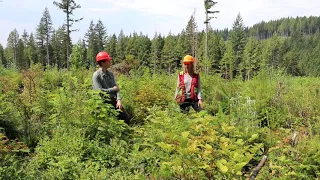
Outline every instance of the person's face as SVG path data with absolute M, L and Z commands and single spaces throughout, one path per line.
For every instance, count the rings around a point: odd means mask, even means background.
M 192 64 L 190 63 L 184 63 L 185 69 L 188 69 L 186 70 L 191 71 Z
M 111 66 L 111 61 L 109 60 L 110 61 L 106 60 L 103 60 L 101 64 L 102 67 L 106 69 L 110 68 Z

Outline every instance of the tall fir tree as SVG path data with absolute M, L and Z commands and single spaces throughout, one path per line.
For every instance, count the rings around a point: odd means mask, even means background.
M 197 34 L 197 25 L 196 23 L 194 14 L 192 14 L 188 22 L 186 29 L 186 35 L 187 39 L 186 44 L 186 53 L 192 55 L 194 58 L 196 53 L 197 39 L 198 39 Z
M 199 42 L 197 48 L 197 55 L 198 59 L 197 64 L 197 69 L 198 71 L 202 69 L 203 66 L 204 68 L 205 52 L 205 46 L 206 36 L 204 31 L 201 31 L 199 35 Z
M 25 66 L 24 68 L 27 69 L 31 66 L 30 65 L 28 57 L 29 40 L 29 36 L 26 30 L 24 29 L 22 36 L 22 41 L 24 45 L 23 58 L 23 59 Z
M 159 32 L 159 34 L 156 32 L 153 39 L 152 38 L 151 50 L 152 48 L 151 55 L 152 59 L 153 73 L 155 73 L 162 68 L 161 56 L 162 48 L 163 50 L 163 45 L 164 43 L 163 38 Z
M 211 29 L 210 29 L 208 33 L 208 58 L 209 62 L 207 62 L 209 68 L 207 72 L 210 72 L 212 68 L 213 69 L 217 70 L 219 66 L 219 61 L 222 59 L 223 55 L 221 51 L 220 50 L 220 36 Z
M 105 49 L 104 46 L 106 44 L 107 38 L 107 30 L 102 21 L 99 19 L 94 29 L 95 31 L 96 36 L 97 50 L 99 51 L 103 51 Z
M 221 56 L 220 57 L 219 61 L 222 59 L 226 50 L 226 44 L 224 39 L 221 35 L 220 37 L 219 44 L 219 51 Z M 219 65 L 219 62 L 218 63 Z
M 313 48 L 308 57 L 309 61 L 305 61 L 305 62 L 302 66 L 305 74 L 309 76 L 318 77 L 320 76 L 320 65 L 319 67 L 320 61 L 320 44 L 318 41 L 318 44 Z
M 243 20 L 239 12 L 235 21 L 234 21 L 230 37 L 230 41 L 231 41 L 233 45 L 233 49 L 235 58 L 235 61 L 233 65 L 233 72 L 235 76 L 237 75 L 236 72 L 239 71 L 239 65 L 242 61 L 244 48 L 246 44 L 247 38 L 246 40 L 245 28 L 243 22 Z
M 97 33 L 95 29 L 96 26 L 93 21 L 91 21 L 88 29 L 85 35 L 86 42 L 88 55 L 87 54 L 88 61 L 92 68 L 94 67 L 96 63 L 95 62 L 95 57 L 96 55 L 99 51 L 97 37 Z
M 138 49 L 137 45 L 138 41 L 138 36 L 136 32 L 135 32 L 131 35 L 130 33 L 130 37 L 129 35 L 126 48 L 126 55 L 134 55 L 132 56 L 137 57 L 138 53 Z
M 226 45 L 226 50 L 222 59 L 219 63 L 220 67 L 220 71 L 221 75 L 225 78 L 233 78 L 234 74 L 233 73 L 234 71 L 235 57 L 236 59 L 235 55 L 233 47 L 234 47 L 231 41 L 228 41 Z
M 303 60 L 300 61 L 300 63 L 299 63 L 300 57 L 298 53 L 298 52 L 293 49 L 289 50 L 291 51 L 286 52 L 286 53 L 283 57 L 283 66 L 285 70 L 285 72 L 292 75 L 297 76 L 305 75 L 302 70 L 305 63 L 301 63 Z
M 150 64 L 150 60 L 151 46 L 151 41 L 149 37 L 140 33 L 139 37 L 137 41 L 138 53 L 137 59 L 140 60 L 141 64 L 147 66 L 151 65 Z
M 49 54 L 50 39 L 53 31 L 53 27 L 52 21 L 48 8 L 46 7 L 43 13 L 43 15 L 41 19 L 40 23 L 38 27 L 39 29 L 39 33 L 41 33 L 41 37 L 45 44 L 46 53 L 45 58 L 46 56 L 46 63 L 43 64 L 50 65 L 50 52 Z
M 126 37 L 122 29 L 121 29 L 120 33 L 118 37 L 118 43 L 116 48 L 117 54 L 117 60 L 114 62 L 119 63 L 121 63 L 124 59 L 125 61 L 125 55 L 126 55 L 125 53 L 127 41 Z
M 8 50 L 6 54 L 7 55 L 6 59 L 9 61 L 10 67 L 16 68 L 17 64 L 17 55 L 19 39 L 19 34 L 17 30 L 15 29 L 12 31 L 11 31 L 7 40 L 7 48 Z
M 26 62 L 24 54 L 25 50 L 25 45 L 22 39 L 20 39 L 18 40 L 17 51 L 16 55 L 17 57 L 17 68 L 21 70 L 22 69 L 26 69 Z
M 175 51 L 176 42 L 176 38 L 171 34 L 171 30 L 168 35 L 164 40 L 164 43 L 162 51 L 162 61 L 166 69 L 169 74 L 171 73 L 173 68 L 172 65 L 173 65 L 175 60 L 177 60 L 177 55 Z
M 268 39 L 266 44 L 265 45 L 264 50 L 262 53 L 262 65 L 261 63 L 262 68 L 271 68 L 271 74 L 274 69 L 280 68 L 283 63 L 282 60 L 282 58 L 285 52 L 284 51 L 283 40 L 279 37 L 277 33 L 275 33 L 271 39 Z
M 66 57 L 67 63 L 67 69 L 69 70 L 70 68 L 69 63 L 69 59 L 71 44 L 71 40 L 70 36 L 71 32 L 76 31 L 78 30 L 71 30 L 71 28 L 74 22 L 78 22 L 82 20 L 84 18 L 75 19 L 71 17 L 74 15 L 74 10 L 81 8 L 80 4 L 78 4 L 74 1 L 76 0 L 61 0 L 61 2 L 54 1 L 53 4 L 57 6 L 60 9 L 66 14 L 66 25 L 67 43 L 67 59 Z
M 52 35 L 51 40 L 52 44 L 51 42 L 52 54 L 51 53 L 52 60 L 52 64 L 55 64 L 53 65 L 59 68 L 58 65 L 58 60 L 59 52 L 58 54 L 59 48 L 58 50 L 59 44 L 57 41 L 57 30 L 54 29 Z
M 78 42 L 73 48 L 72 54 L 70 56 L 70 61 L 72 64 L 72 68 L 78 69 L 81 68 L 86 67 L 86 49 L 84 41 L 80 40 Z
M 176 65 L 177 67 L 181 67 L 182 63 L 182 61 L 183 57 L 187 54 L 187 50 L 188 48 L 186 46 L 187 40 L 185 30 L 181 30 L 183 31 L 178 35 L 178 39 L 177 44 L 175 49 L 177 56 L 178 60 L 179 59 L 176 63 L 177 63 Z
M 106 46 L 106 50 L 108 53 L 112 58 L 113 59 L 117 59 L 117 54 L 116 50 L 117 44 L 117 37 L 114 33 L 112 36 L 110 36 L 107 42 Z
M 258 40 L 255 40 L 257 39 L 252 37 L 250 38 L 249 38 L 244 50 L 244 55 L 243 60 L 240 65 L 240 69 L 244 76 L 245 80 L 249 80 L 253 77 L 255 72 L 258 70 L 259 66 L 260 59 L 258 58 L 261 56 L 259 56 L 261 52 L 260 51 L 260 46 Z
M 44 18 L 42 17 L 37 27 L 36 32 L 37 46 L 39 50 L 39 54 L 38 58 L 40 59 L 36 60 L 43 65 L 45 65 L 46 56 L 46 52 L 45 43 L 46 42 L 45 29 Z
M 7 62 L 6 61 L 4 51 L 4 49 L 1 43 L 0 45 L 0 65 L 4 67 L 6 67 Z
M 200 35 L 201 39 L 198 48 L 198 56 L 200 60 L 200 67 L 204 69 L 206 73 L 208 73 L 212 70 L 218 71 L 219 69 L 219 63 L 221 60 L 223 56 L 223 54 L 225 50 L 225 46 L 223 38 L 220 34 L 214 31 L 210 28 L 208 31 L 208 58 L 206 61 L 205 54 L 205 50 L 206 36 L 204 30 Z
M 36 44 L 33 33 L 30 33 L 30 35 L 28 41 L 27 50 L 26 55 L 27 53 L 27 58 L 26 62 L 28 67 L 32 66 L 31 65 L 31 63 L 35 64 L 38 63 L 38 56 L 37 58 L 38 54 L 37 51 Z
M 66 68 L 67 66 L 67 52 L 68 40 L 66 30 L 66 28 L 64 24 L 57 29 L 52 37 L 52 39 L 53 45 L 52 45 L 54 53 L 54 58 L 53 58 L 58 67 L 58 69 Z
M 29 36 L 27 31 L 26 30 L 25 28 L 21 37 L 23 42 L 25 45 L 28 44 Z

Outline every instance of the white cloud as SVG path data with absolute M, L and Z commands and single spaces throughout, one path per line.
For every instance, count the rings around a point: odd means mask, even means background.
M 204 12 L 203 1 L 199 0 L 173 0 L 163 0 L 159 1 L 149 0 L 94 0 L 97 4 L 94 6 L 99 6 L 99 8 L 87 8 L 85 11 L 89 10 L 93 14 L 97 13 L 101 16 L 101 13 L 120 12 L 127 13 L 128 17 L 128 21 L 136 21 L 137 25 L 131 32 L 135 30 L 138 31 L 148 32 L 149 36 L 152 36 L 155 31 L 161 32 L 163 34 L 167 34 L 171 29 L 174 34 L 179 33 L 186 25 L 195 8 L 199 18 L 196 20 L 200 19 L 202 23 L 204 20 Z M 144 26 L 137 26 L 142 24 L 144 20 L 142 19 L 132 19 L 132 16 L 128 12 L 133 13 L 137 13 L 141 16 L 150 17 L 154 18 L 154 21 L 148 24 L 144 24 Z M 98 19 L 96 18 L 90 17 L 90 19 Z M 111 16 L 109 14 L 105 16 Z M 93 5 L 89 5 L 92 7 Z
M 185 27 L 195 8 L 196 12 L 196 19 L 198 23 L 199 30 L 201 30 L 205 27 L 203 23 L 205 19 L 204 6 L 203 0 L 156 0 L 94 0 L 100 8 L 95 8 L 87 9 L 93 12 L 121 12 L 125 13 L 129 10 L 151 17 L 162 17 L 162 20 L 157 19 L 152 25 L 156 25 L 155 29 L 167 29 L 166 34 L 171 28 L 173 32 L 178 32 Z M 263 20 L 268 21 L 266 20 L 277 19 L 283 17 L 300 15 L 301 13 L 317 14 L 316 10 L 311 10 L 315 7 L 319 6 L 320 3 L 316 0 L 307 0 L 307 2 L 301 2 L 297 0 L 284 0 L 280 1 L 274 0 L 226 0 L 222 1 L 218 1 L 218 3 L 214 9 L 221 12 L 215 15 L 219 18 L 210 21 L 213 28 L 217 28 L 221 29 L 226 27 L 231 28 L 233 22 L 239 12 L 244 20 L 245 25 L 250 26 Z M 130 14 L 128 14 L 128 20 L 130 20 Z M 140 21 L 136 19 L 132 19 L 132 21 Z M 91 3 L 90 7 L 96 3 Z M 303 12 L 298 11 L 303 8 Z M 167 25 L 163 26 L 167 21 Z M 147 28 L 146 26 L 141 28 Z
M 117 9 L 117 10 L 125 12 L 127 10 L 135 10 L 146 15 L 150 15 L 171 16 L 177 18 L 189 17 L 192 13 L 194 8 L 203 8 L 203 3 L 199 3 L 199 0 L 188 0 L 187 4 L 185 0 L 163 0 L 159 1 L 149 0 L 95 0 L 95 2 L 100 2 L 98 11 L 100 11 L 105 8 L 107 12 L 108 9 Z M 88 8 L 89 10 L 94 11 L 97 9 Z M 100 6 L 104 4 L 106 5 L 104 6 Z
M 112 7 L 114 8 L 89 8 L 85 9 L 93 12 L 97 12 L 96 13 L 98 12 L 107 13 L 117 12 L 121 10 L 122 9 L 118 8 Z
M 203 30 L 205 26 L 203 24 L 205 17 L 203 0 L 77 0 L 76 2 L 83 7 L 75 11 L 75 17 L 84 17 L 84 20 L 79 23 L 75 23 L 74 28 L 80 29 L 80 32 L 72 34 L 74 41 L 80 38 L 88 28 L 90 20 L 94 20 L 101 19 L 106 26 L 110 33 L 114 33 L 118 34 L 121 28 L 128 34 L 133 31 L 147 33 L 149 37 L 153 37 L 155 30 L 166 35 L 170 30 L 175 34 L 179 33 L 186 25 L 195 8 L 196 12 L 196 20 L 198 24 L 198 30 Z M 241 0 L 224 0 L 219 2 L 214 9 L 221 12 L 215 15 L 219 18 L 210 20 L 212 28 L 217 29 L 230 28 L 238 13 L 240 12 L 246 26 L 250 26 L 263 20 L 267 21 L 283 17 L 294 16 L 303 16 L 318 15 L 318 9 L 320 9 L 320 1 L 318 0 Z M 14 12 L 8 11 L 2 14 L 0 9 L 0 17 L 7 22 L 0 22 L 2 27 L 0 31 L 5 37 L 1 36 L 0 42 L 5 44 L 8 33 L 16 26 L 21 33 L 24 26 L 29 32 L 34 30 L 42 15 L 44 8 L 48 6 L 55 27 L 60 26 L 64 20 L 64 14 L 53 5 L 51 0 L 29 0 L 27 1 L 16 0 L 4 1 L 0 4 L 0 8 L 4 8 L 9 9 L 19 4 L 18 9 Z M 23 17 L 31 12 L 36 13 L 37 17 L 33 16 L 31 24 L 23 24 L 19 23 Z M 11 17 L 15 14 L 16 20 L 9 21 L 7 17 Z M 125 13 L 128 18 L 122 18 Z

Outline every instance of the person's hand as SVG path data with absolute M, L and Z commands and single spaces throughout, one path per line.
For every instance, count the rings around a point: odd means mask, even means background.
M 117 100 L 116 108 L 122 109 L 122 107 L 121 100 Z
M 198 107 L 203 108 L 202 105 L 203 103 L 201 99 L 198 101 Z
M 115 86 L 113 87 L 114 91 L 118 91 L 119 90 L 118 86 Z

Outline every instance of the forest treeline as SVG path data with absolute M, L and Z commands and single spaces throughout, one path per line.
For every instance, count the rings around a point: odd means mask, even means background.
M 32 64 L 40 63 L 44 66 L 49 64 L 59 68 L 82 67 L 86 68 L 95 67 L 95 56 L 99 51 L 106 50 L 112 57 L 117 68 L 126 71 L 139 66 L 147 66 L 155 72 L 164 71 L 170 73 L 181 67 L 181 60 L 184 55 L 189 54 L 196 57 L 196 67 L 199 72 L 207 69 L 206 73 L 220 73 L 226 77 L 233 77 L 240 76 L 247 80 L 253 77 L 260 69 L 265 68 L 273 70 L 284 70 L 287 74 L 297 76 L 319 76 L 320 48 L 319 37 L 320 17 L 312 16 L 308 17 L 284 18 L 267 22 L 262 21 L 250 27 L 245 26 L 239 13 L 230 29 L 219 30 L 210 28 L 208 32 L 208 59 L 205 58 L 205 43 L 206 37 L 205 30 L 199 31 L 197 23 L 193 14 L 183 30 L 175 35 L 170 32 L 166 35 L 157 32 L 151 37 L 143 33 L 133 32 L 126 36 L 122 29 L 119 34 L 109 34 L 105 25 L 101 20 L 91 21 L 83 38 L 73 43 L 69 33 L 75 30 L 70 30 L 71 25 L 65 24 L 54 30 L 49 11 L 46 7 L 35 32 L 19 32 L 15 29 L 9 34 L 5 48 L 0 43 L 0 62 L 5 68 L 27 69 Z

